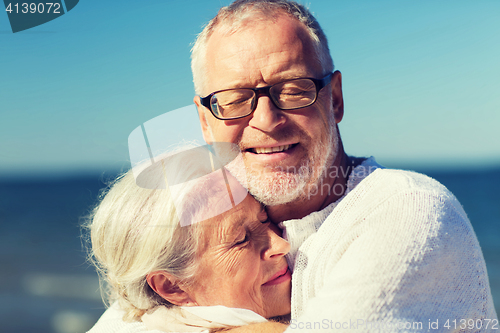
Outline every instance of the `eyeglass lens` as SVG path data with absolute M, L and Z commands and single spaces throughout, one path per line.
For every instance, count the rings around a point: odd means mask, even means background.
M 275 84 L 269 90 L 269 94 L 276 107 L 285 110 L 295 109 L 305 107 L 311 105 L 315 101 L 317 92 L 315 83 L 309 79 L 298 79 Z M 212 109 L 219 117 L 226 118 L 231 118 L 244 116 L 250 114 L 256 106 L 257 100 L 257 93 L 251 89 L 231 89 L 214 94 L 209 102 Z

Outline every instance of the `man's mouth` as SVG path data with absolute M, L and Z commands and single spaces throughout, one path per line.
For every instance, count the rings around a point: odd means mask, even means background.
M 271 147 L 257 147 L 248 149 L 248 151 L 257 154 L 267 154 L 283 152 L 288 150 L 296 146 L 298 144 L 288 144 L 279 146 Z

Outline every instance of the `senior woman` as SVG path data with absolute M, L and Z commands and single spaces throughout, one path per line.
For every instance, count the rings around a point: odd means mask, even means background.
M 106 300 L 116 308 L 126 321 L 134 321 L 145 330 L 196 332 L 225 327 L 233 327 L 287 314 L 290 310 L 291 275 L 285 257 L 289 250 L 289 244 L 279 236 L 279 229 L 269 222 L 264 208 L 223 168 L 207 173 L 197 157 L 188 154 L 168 168 L 168 174 L 182 174 L 182 179 L 192 179 L 173 186 L 146 188 L 138 187 L 132 170 L 114 183 L 91 215 L 88 225 L 91 237 L 91 255 L 102 279 L 107 285 Z M 121 331 L 119 326 L 105 313 L 92 333 Z M 165 164 L 156 165 L 159 171 L 165 172 Z M 106 320 L 113 324 L 106 327 Z M 170 184 L 175 184 L 169 176 Z

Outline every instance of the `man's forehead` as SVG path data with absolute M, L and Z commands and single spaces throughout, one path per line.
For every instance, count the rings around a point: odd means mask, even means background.
M 314 60 L 310 58 L 314 55 L 314 46 L 305 26 L 301 22 L 286 15 L 281 15 L 277 18 L 272 20 L 258 20 L 250 22 L 232 32 L 222 29 L 216 29 L 208 41 L 207 48 L 207 68 L 209 72 L 208 80 L 214 84 L 211 89 L 224 89 L 239 86 L 238 81 L 242 81 L 242 85 L 259 80 L 270 84 L 286 79 L 314 74 L 309 70 Z M 236 82 L 230 82 L 232 73 Z M 254 73 L 253 77 L 247 78 L 252 72 Z M 261 78 L 256 72 L 262 72 Z M 219 76 L 222 71 L 224 77 Z M 302 64 L 302 68 L 298 68 Z M 294 68 L 290 68 L 293 64 Z
M 236 37 L 236 39 L 240 38 L 240 35 L 251 35 L 258 30 L 265 30 L 272 26 L 279 27 L 284 32 L 288 32 L 294 40 L 298 36 L 301 38 L 308 37 L 305 25 L 293 17 L 287 14 L 278 14 L 280 15 L 266 16 L 261 16 L 249 17 L 237 23 L 229 21 L 230 22 L 223 22 L 219 23 L 208 40 L 209 46 L 211 41 L 217 40 L 224 40 Z M 281 37 L 285 37 L 288 35 L 284 33 Z

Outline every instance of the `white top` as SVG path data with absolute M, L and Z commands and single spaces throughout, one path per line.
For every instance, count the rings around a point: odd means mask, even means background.
M 348 182 L 348 189 L 343 198 L 326 208 L 326 214 L 318 212 L 302 219 L 283 222 L 287 237 L 291 238 L 293 252 L 289 256 L 295 260 L 292 282 L 292 319 L 288 332 L 306 331 L 393 332 L 444 332 L 460 331 L 461 319 L 474 319 L 481 332 L 489 332 L 494 324 L 490 320 L 488 329 L 484 329 L 488 319 L 496 319 L 486 268 L 482 253 L 471 225 L 459 202 L 444 186 L 427 176 L 407 171 L 383 169 L 371 158 L 354 170 Z M 305 240 L 299 248 L 294 243 L 296 239 Z
M 242 326 L 247 325 L 252 323 L 265 322 L 265 318 L 250 310 L 237 308 L 230 308 L 219 305 L 217 306 L 206 306 L 178 307 L 168 308 L 160 306 L 145 314 L 141 318 L 148 329 L 153 330 L 158 330 L 166 332 L 204 332 L 208 333 L 210 328 L 224 328 Z
M 208 306 L 178 307 L 168 308 L 159 306 L 149 311 L 141 317 L 142 321 L 128 322 L 123 321 L 124 312 L 119 308 L 118 303 L 115 303 L 104 313 L 96 324 L 88 333 L 134 333 L 139 332 L 158 333 L 169 332 L 184 333 L 193 332 L 208 333 L 210 328 L 222 328 L 236 326 L 244 326 L 252 323 L 265 322 L 266 319 L 250 310 L 235 308 L 230 308 L 223 306 Z

